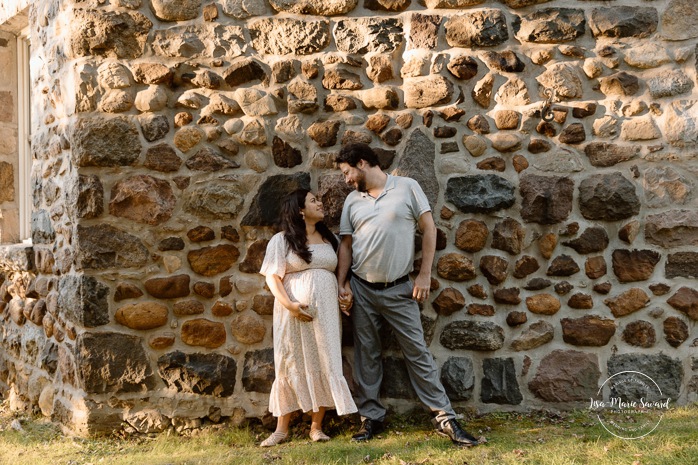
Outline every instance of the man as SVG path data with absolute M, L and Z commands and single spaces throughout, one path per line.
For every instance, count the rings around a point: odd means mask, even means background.
M 411 178 L 387 175 L 379 168 L 377 156 L 367 144 L 353 143 L 342 148 L 336 161 L 347 183 L 356 189 L 346 197 L 341 219 L 338 276 L 340 307 L 346 315 L 352 307 L 355 352 L 354 359 L 354 376 L 357 386 L 355 395 L 362 422 L 360 430 L 353 437 L 353 441 L 367 441 L 381 430 L 386 411 L 379 398 L 382 375 L 381 343 L 379 331 L 384 321 L 391 326 L 403 352 L 412 384 L 421 401 L 434 412 L 438 431 L 449 436 L 454 443 L 464 446 L 475 446 L 479 441 L 463 430 L 455 418 L 455 413 L 439 379 L 436 364 L 425 344 L 418 302 L 424 302 L 429 296 L 432 264 L 435 252 L 436 230 L 428 201 L 419 184 Z M 417 225 L 422 233 L 422 265 L 413 285 L 408 277 L 414 258 L 414 240 Z M 353 276 L 348 280 L 350 266 Z

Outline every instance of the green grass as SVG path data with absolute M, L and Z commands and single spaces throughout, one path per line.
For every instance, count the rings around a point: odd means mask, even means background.
M 294 427 L 291 441 L 270 449 L 262 449 L 257 445 L 268 433 L 259 423 L 236 429 L 225 424 L 211 425 L 193 434 L 183 436 L 170 431 L 154 437 L 135 436 L 85 439 L 63 436 L 58 427 L 42 419 L 16 416 L 0 408 L 0 464 L 23 465 L 64 464 L 68 465 L 105 464 L 109 465 L 224 464 L 258 465 L 265 464 L 289 464 L 472 465 L 516 465 L 523 464 L 576 465 L 580 464 L 611 465 L 623 464 L 632 465 L 698 465 L 698 404 L 690 407 L 675 408 L 666 414 L 655 432 L 639 440 L 621 440 L 607 433 L 588 411 L 578 411 L 562 414 L 539 412 L 529 414 L 495 413 L 466 419 L 467 428 L 477 436 L 485 435 L 488 443 L 471 449 L 457 449 L 446 439 L 432 432 L 423 413 L 407 417 L 392 416 L 386 432 L 367 444 L 354 444 L 349 441 L 356 424 L 329 417 L 325 429 L 334 438 L 326 443 L 312 443 L 307 437 L 307 424 L 303 422 Z M 20 420 L 21 431 L 11 428 L 12 420 Z

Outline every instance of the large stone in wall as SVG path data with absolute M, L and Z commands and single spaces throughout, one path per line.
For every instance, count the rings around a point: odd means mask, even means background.
M 612 383 L 610 396 L 631 400 L 639 401 L 642 396 L 645 401 L 658 401 L 665 400 L 667 396 L 674 402 L 679 398 L 684 374 L 682 361 L 663 354 L 644 354 L 630 353 L 626 354 L 613 355 L 608 359 L 607 368 L 609 376 L 625 371 L 635 371 L 650 377 L 658 386 L 661 391 L 663 398 L 656 398 L 654 389 L 649 389 L 642 383 Z M 645 378 L 641 378 L 641 381 L 652 382 Z
M 497 46 L 507 41 L 509 37 L 506 18 L 502 10 L 496 9 L 482 9 L 450 17 L 445 23 L 446 39 L 449 45 L 453 47 L 462 47 L 464 48 Z
M 445 200 L 451 203 L 464 213 L 489 213 L 509 208 L 515 204 L 514 186 L 505 178 L 491 174 L 448 178 L 445 196 Z
M 636 312 L 645 307 L 649 304 L 650 299 L 644 290 L 639 288 L 632 288 L 614 297 L 604 300 L 604 302 L 610 309 L 613 315 L 617 318 Z
M 545 72 L 535 78 L 542 87 L 554 90 L 556 97 L 570 99 L 577 99 L 582 97 L 583 93 L 582 81 L 579 77 L 577 69 L 575 66 L 568 63 L 555 63 L 548 67 Z
M 629 282 L 644 281 L 650 278 L 654 272 L 654 268 L 661 258 L 660 254 L 652 250 L 630 250 L 618 249 L 613 251 L 612 258 L 613 269 L 615 274 L 620 282 Z
M 118 181 L 112 188 L 109 209 L 110 214 L 154 226 L 166 222 L 171 218 L 177 200 L 168 181 L 145 175 L 136 175 Z
M 202 2 L 202 0 L 151 0 L 150 5 L 152 10 L 156 17 L 162 21 L 184 21 L 194 19 L 199 16 Z
M 686 40 L 698 37 L 698 13 L 692 0 L 670 0 L 667 4 L 662 13 L 660 19 L 661 29 L 661 35 L 668 40 L 677 41 Z
M 669 248 L 698 245 L 698 213 L 694 210 L 671 210 L 666 212 L 645 217 L 645 240 L 649 243 L 665 248 Z
M 491 247 L 497 249 L 505 251 L 513 255 L 518 255 L 526 244 L 524 244 L 526 232 L 520 223 L 516 220 L 512 218 L 505 218 L 504 220 L 496 224 L 492 234 L 492 240 Z
M 427 135 L 420 129 L 416 129 L 409 134 L 405 146 L 404 151 L 398 162 L 397 166 L 393 172 L 396 175 L 410 177 L 418 182 L 427 197 L 433 209 L 438 200 L 439 194 L 439 184 L 434 167 L 434 163 L 436 154 L 435 145 Z
M 131 304 L 120 307 L 115 314 L 115 320 L 120 324 L 132 329 L 139 330 L 148 330 L 163 326 L 168 322 L 169 309 L 164 305 L 156 302 L 138 302 L 140 303 Z
M 240 263 L 239 268 L 240 271 L 246 273 L 258 273 L 261 268 L 268 243 L 268 239 L 260 239 L 249 245 L 244 260 Z
M 441 368 L 441 373 L 440 378 L 448 396 L 453 401 L 462 401 L 469 400 L 472 396 L 475 380 L 475 376 L 473 363 L 471 359 L 466 357 L 449 357 Z
M 695 85 L 693 79 L 679 69 L 672 71 L 666 71 L 659 75 L 647 80 L 647 84 L 652 98 L 657 99 L 667 97 L 672 97 L 690 92 Z
M 139 132 L 136 124 L 128 118 L 124 117 L 110 118 L 93 117 L 79 119 L 73 130 L 71 146 L 73 159 L 76 165 L 81 167 L 90 166 L 108 167 L 132 165 L 139 158 L 142 147 L 139 138 Z
M 320 52 L 330 44 L 330 38 L 329 21 L 323 20 L 307 20 L 291 18 L 267 18 L 252 23 L 249 27 L 253 47 L 261 54 L 284 55 L 307 55 Z
M 549 402 L 560 402 L 587 401 L 597 394 L 599 381 L 601 374 L 599 367 L 597 356 L 593 354 L 572 350 L 556 350 L 542 358 L 533 378 L 528 385 L 529 390 L 537 397 Z
M 107 324 L 110 320 L 108 298 L 110 289 L 93 277 L 82 275 L 63 275 L 58 283 L 58 305 L 61 314 L 68 320 L 78 325 L 90 328 Z
M 665 268 L 665 277 L 669 279 L 678 277 L 693 278 L 698 278 L 698 252 L 677 252 L 668 255 L 668 257 Z
M 38 244 L 51 244 L 55 239 L 56 234 L 51 221 L 50 216 L 48 211 L 42 209 L 31 213 L 31 226 L 32 242 Z
M 253 199 L 249 210 L 241 222 L 241 226 L 274 226 L 278 220 L 280 205 L 279 200 L 284 198 L 290 193 L 297 189 L 301 188 L 310 189 L 310 174 L 301 172 L 290 175 L 276 175 L 268 177 L 260 187 L 257 193 Z
M 615 221 L 628 218 L 638 214 L 640 210 L 640 202 L 636 193 L 635 185 L 619 172 L 608 174 L 598 174 L 582 180 L 579 186 L 579 205 L 581 214 L 587 219 L 594 220 Z
M 438 35 L 442 19 L 441 15 L 424 15 L 417 13 L 413 13 L 410 17 L 408 48 L 412 49 L 416 48 L 433 49 L 437 47 Z
M 269 393 L 275 378 L 274 363 L 274 356 L 273 347 L 245 353 L 244 365 L 242 377 L 242 381 L 245 391 L 252 392 Z
M 682 287 L 673 295 L 667 301 L 667 303 L 677 310 L 686 314 L 690 318 L 695 321 L 698 321 L 698 291 L 688 287 Z
M 196 273 L 205 276 L 213 276 L 230 269 L 240 256 L 239 250 L 233 244 L 223 244 L 215 246 L 202 248 L 188 251 L 187 258 L 192 270 Z
M 266 3 L 255 0 L 221 0 L 221 6 L 222 10 L 225 15 L 238 19 L 245 19 L 254 16 L 263 15 L 266 11 Z
M 323 204 L 324 216 L 323 222 L 331 228 L 338 226 L 340 221 L 343 204 L 346 197 L 350 192 L 354 190 L 351 186 L 347 185 L 344 181 L 343 175 L 339 174 L 337 175 L 327 175 L 321 176 L 318 182 L 318 195 Z
M 529 14 L 522 16 L 515 16 L 512 22 L 512 27 L 516 38 L 523 42 L 546 43 L 559 43 L 571 41 L 583 36 L 586 23 L 583 10 L 579 9 L 563 8 L 548 8 L 535 11 Z
M 151 278 L 145 281 L 144 286 L 149 295 L 161 299 L 174 299 L 188 296 L 190 293 L 190 277 L 186 274 L 182 274 L 178 275 L 159 278 Z
M 410 78 L 405 80 L 403 88 L 405 101 L 405 106 L 409 108 L 424 108 L 447 103 L 451 100 L 453 93 L 453 85 L 449 80 L 442 76 L 438 75 L 430 75 L 430 76 Z
M 98 10 L 72 9 L 72 18 L 67 22 L 70 26 L 69 47 L 69 53 L 72 58 L 87 56 L 101 56 L 113 58 L 137 58 L 143 54 L 148 35 L 153 25 L 151 21 L 139 12 L 115 12 L 102 9 Z
M 168 387 L 182 393 L 189 394 L 209 395 L 216 397 L 228 397 L 232 395 L 235 387 L 237 367 L 235 359 L 214 353 L 194 353 L 186 354 L 180 351 L 176 351 L 161 356 L 158 360 L 158 373 Z
M 637 146 L 624 146 L 603 142 L 598 142 L 594 141 L 585 146 L 584 151 L 592 165 L 596 167 L 609 167 L 625 161 L 631 160 L 638 157 L 640 153 L 641 147 Z
M 567 219 L 572 209 L 574 183 L 569 177 L 562 177 L 531 175 L 523 175 L 519 184 L 519 189 L 522 200 L 521 214 L 524 221 L 529 223 L 550 224 L 558 223 Z
M 245 198 L 249 191 L 249 186 L 239 178 L 231 176 L 196 182 L 185 191 L 183 202 L 183 210 L 202 219 L 214 220 L 218 219 L 223 220 L 236 218 L 241 211 Z
M 470 321 L 455 321 L 446 325 L 440 336 L 440 343 L 449 350 L 469 350 L 488 351 L 500 349 L 504 343 L 504 329 L 492 322 Z
M 269 2 L 274 10 L 281 12 L 305 15 L 312 15 L 329 16 L 345 14 L 353 10 L 358 5 L 358 0 L 270 0 Z
M 615 96 L 625 97 L 634 95 L 639 91 L 640 85 L 637 76 L 622 71 L 612 75 L 600 78 L 599 79 L 599 85 L 600 91 L 608 97 Z
M 75 241 L 75 258 L 77 270 L 88 269 L 127 268 L 144 266 L 150 258 L 148 250 L 137 237 L 117 228 L 107 224 L 100 224 L 93 226 L 86 226 L 78 225 Z
M 644 38 L 649 36 L 657 30 L 658 20 L 658 14 L 656 9 L 651 7 L 623 6 L 615 6 L 606 8 L 597 8 L 593 9 L 590 16 L 589 25 L 594 37 L 626 38 L 627 37 Z
M 550 323 L 540 320 L 531 325 L 512 341 L 510 347 L 516 351 L 527 351 L 543 345 L 553 340 L 554 336 L 554 328 Z
M 403 40 L 403 28 L 402 21 L 398 18 L 375 18 L 365 17 L 340 20 L 335 27 L 333 33 L 337 49 L 342 52 L 354 54 L 379 53 L 393 52 L 399 47 Z
M 562 318 L 561 323 L 563 334 L 563 340 L 567 343 L 579 346 L 603 346 L 607 344 L 616 331 L 615 321 L 594 315 L 586 315 L 582 317 L 574 319 L 568 318 Z
M 555 150 L 539 154 L 533 158 L 532 163 L 533 167 L 540 171 L 558 173 L 573 173 L 583 171 L 584 165 L 576 151 L 563 147 L 557 147 Z
M 102 184 L 97 175 L 79 175 L 77 179 L 73 178 L 70 183 L 67 189 L 67 195 L 70 200 L 67 204 L 68 208 L 73 210 L 75 214 L 78 218 L 95 218 L 101 215 L 104 209 L 104 193 Z
M 238 26 L 226 26 L 218 24 L 207 23 L 199 25 L 177 26 L 154 32 L 152 39 L 152 47 L 155 54 L 163 57 L 180 58 L 212 58 L 225 57 L 229 59 L 242 55 L 247 46 L 247 41 L 244 36 L 243 29 Z
M 451 252 L 439 257 L 437 264 L 437 273 L 442 278 L 458 282 L 470 280 L 476 278 L 475 268 L 471 259 L 460 253 L 455 253 Z
M 692 184 L 689 177 L 669 166 L 647 168 L 644 172 L 643 186 L 647 206 L 652 208 L 663 207 L 669 207 L 684 204 L 688 201 L 693 190 Z
M 89 394 L 122 393 L 145 393 L 155 388 L 157 382 L 150 365 L 150 361 L 144 349 L 142 338 L 135 336 L 117 333 L 105 332 L 87 332 L 79 335 L 76 342 L 76 359 L 79 387 Z
M 520 404 L 523 399 L 519 387 L 513 358 L 496 358 L 483 360 L 483 378 L 481 384 L 481 400 L 486 403 L 492 403 L 514 405 Z

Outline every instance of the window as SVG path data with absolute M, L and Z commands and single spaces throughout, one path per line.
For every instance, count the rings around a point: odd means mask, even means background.
M 30 51 L 29 28 L 25 27 L 17 38 L 17 59 L 18 79 L 17 106 L 18 140 L 17 144 L 18 150 L 18 182 L 19 240 L 26 241 L 31 241 L 31 212 L 32 200 L 31 177 L 32 158 L 30 145 L 31 137 L 31 124 L 30 71 Z

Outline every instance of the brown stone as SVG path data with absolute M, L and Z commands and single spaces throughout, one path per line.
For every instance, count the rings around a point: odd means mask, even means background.
M 324 110 L 327 111 L 339 112 L 352 110 L 357 108 L 356 102 L 352 98 L 342 95 L 333 94 L 326 96 L 324 102 Z
M 613 298 L 605 299 L 604 303 L 610 308 L 612 313 L 616 318 L 628 315 L 637 311 L 645 307 L 649 303 L 650 299 L 642 289 L 638 288 L 633 288 Z
M 516 351 L 524 351 L 533 349 L 541 346 L 553 340 L 554 336 L 554 327 L 548 322 L 540 320 L 532 324 L 527 328 L 517 337 L 511 342 L 511 348 Z
M 382 114 L 374 114 L 369 116 L 365 124 L 366 128 L 377 134 L 381 132 L 386 128 L 390 121 L 390 117 L 388 115 L 380 113 Z
M 690 334 L 689 332 L 688 325 L 680 318 L 671 316 L 667 318 L 663 323 L 663 327 L 665 338 L 668 344 L 673 347 L 677 347 L 687 340 Z
M 181 300 L 174 303 L 173 308 L 173 313 L 177 316 L 185 316 L 196 315 L 204 313 L 205 309 L 203 303 L 197 300 L 189 299 L 191 300 Z
M 185 161 L 185 166 L 192 171 L 212 172 L 216 172 L 227 169 L 233 169 L 241 167 L 238 163 L 223 156 L 215 150 L 209 147 L 203 147 Z
M 120 307 L 115 314 L 115 319 L 118 323 L 131 329 L 140 330 L 146 330 L 164 326 L 168 321 L 169 310 L 166 306 L 155 302 L 143 302 Z
M 550 265 L 546 273 L 549 276 L 570 276 L 575 274 L 580 270 L 577 264 L 571 256 L 565 255 L 560 255 L 555 258 Z
M 512 110 L 500 110 L 495 113 L 494 118 L 496 127 L 501 130 L 512 129 L 517 129 L 520 123 L 521 117 L 520 113 Z
M 253 304 L 252 308 L 257 314 L 262 315 L 273 315 L 274 297 L 271 295 L 255 295 L 253 299 Z
M 131 68 L 135 81 L 142 84 L 167 84 L 171 83 L 175 73 L 168 67 L 163 64 L 157 63 L 135 63 Z
M 432 49 L 437 47 L 438 33 L 443 16 L 435 15 L 424 15 L 417 13 L 413 13 L 410 17 L 410 32 L 408 46 L 411 49 L 417 48 Z
M 519 254 L 523 248 L 525 237 L 525 231 L 523 227 L 519 222 L 512 218 L 505 218 L 504 220 L 496 224 L 493 233 L 493 237 L 491 246 L 496 249 L 502 250 L 514 255 Z
M 512 311 L 507 315 L 506 320 L 508 326 L 513 327 L 521 325 L 527 323 L 527 315 L 525 312 L 517 311 Z
M 239 242 L 240 238 L 238 231 L 233 227 L 231 226 L 223 226 L 221 229 L 221 237 L 232 242 Z
M 618 237 L 623 241 L 630 244 L 634 241 L 638 234 L 640 230 L 640 221 L 634 220 L 622 226 L 618 232 Z
M 312 139 L 321 147 L 329 147 L 335 145 L 337 141 L 337 137 L 340 125 L 340 121 L 325 121 L 323 122 L 317 122 L 312 124 L 308 129 L 308 136 Z
M 651 284 L 649 287 L 650 291 L 656 296 L 659 296 L 667 294 L 670 290 L 672 288 L 668 285 L 663 283 L 657 283 L 655 284 Z
M 322 84 L 325 89 L 357 90 L 363 88 L 360 77 L 358 74 L 342 69 L 327 69 L 322 80 Z
M 585 254 L 599 252 L 603 251 L 609 245 L 609 239 L 605 229 L 598 227 L 589 227 L 579 237 L 573 240 L 563 242 L 562 245 L 572 248 L 579 254 Z
M 151 278 L 144 283 L 145 288 L 149 295 L 162 299 L 171 299 L 185 297 L 189 295 L 190 291 L 189 287 L 190 283 L 190 277 L 183 274 L 164 278 Z
M 467 127 L 474 132 L 478 134 L 490 134 L 490 128 L 489 123 L 485 116 L 481 115 L 475 115 L 469 119 L 467 123 Z
M 189 251 L 187 257 L 192 270 L 195 272 L 204 276 L 213 276 L 230 269 L 240 256 L 239 250 L 235 246 L 226 244 L 216 246 L 203 248 Z
M 266 327 L 263 318 L 253 312 L 248 311 L 235 316 L 231 322 L 231 331 L 233 335 L 240 343 L 247 344 L 254 344 L 262 341 L 266 333 Z
M 542 176 L 531 174 L 521 176 L 519 187 L 522 199 L 521 212 L 522 219 L 526 222 L 532 222 L 542 224 L 554 224 L 566 220 L 572 210 L 573 200 L 574 182 L 569 177 L 549 176 Z
M 467 80 L 472 78 L 477 75 L 478 69 L 478 65 L 475 59 L 469 56 L 457 56 L 450 60 L 447 66 L 448 71 L 454 76 L 463 80 Z
M 479 284 L 474 284 L 472 285 L 467 288 L 467 292 L 472 296 L 481 299 L 486 299 L 488 295 L 483 285 L 478 283 Z
M 616 329 L 615 323 L 612 319 L 607 319 L 594 315 L 586 315 L 577 319 L 564 318 L 561 321 L 564 342 L 578 346 L 594 346 L 598 347 L 606 345 L 615 333 Z
M 574 145 L 582 143 L 586 138 L 586 136 L 583 124 L 579 123 L 573 123 L 564 128 L 560 134 L 558 140 L 562 143 Z
M 536 127 L 536 131 L 540 134 L 547 137 L 552 138 L 556 136 L 557 132 L 556 127 L 552 123 L 544 121 L 540 121 Z
M 640 320 L 629 323 L 625 328 L 622 335 L 622 339 L 630 345 L 639 347 L 648 348 L 654 346 L 656 342 L 656 333 L 653 325 L 649 322 Z
M 546 140 L 542 139 L 531 139 L 527 148 L 528 151 L 533 154 L 537 154 L 541 153 L 548 152 L 552 147 L 551 143 Z
M 482 250 L 485 246 L 489 232 L 487 226 L 484 222 L 477 220 L 464 220 L 459 225 L 456 231 L 455 246 L 462 250 L 473 253 Z
M 472 303 L 467 306 L 467 313 L 470 315 L 489 316 L 493 316 L 495 313 L 495 309 L 493 306 L 485 304 Z
M 513 276 L 519 279 L 524 278 L 538 270 L 540 266 L 536 258 L 528 255 L 525 255 L 516 261 L 514 268 Z
M 518 154 L 517 154 L 512 157 L 512 163 L 516 172 L 520 173 L 529 167 L 529 163 L 527 159 L 527 158 L 522 155 Z
M 601 294 L 605 295 L 609 293 L 612 288 L 612 284 L 609 282 L 605 282 L 603 283 L 596 284 L 593 286 L 593 290 L 598 293 Z
M 469 258 L 462 254 L 456 253 L 449 253 L 439 257 L 437 264 L 437 272 L 440 277 L 450 280 L 459 282 L 474 279 L 476 276 L 474 264 L 472 262 Z
M 181 151 L 186 153 L 199 143 L 203 139 L 205 135 L 202 129 L 195 127 L 184 126 L 175 133 L 174 140 L 175 146 Z
M 546 259 L 550 259 L 556 246 L 558 241 L 557 236 L 553 233 L 549 233 L 542 236 L 538 241 L 539 249 L 542 256 Z
M 506 168 L 506 164 L 503 158 L 497 157 L 489 157 L 477 163 L 476 167 L 481 170 L 491 170 L 495 171 L 504 172 Z
M 437 314 L 444 316 L 448 316 L 462 309 L 465 305 L 465 299 L 461 292 L 454 288 L 448 287 L 443 290 L 432 303 L 432 305 Z
M 507 276 L 507 271 L 509 263 L 507 260 L 501 257 L 492 255 L 486 255 L 481 257 L 479 265 L 479 268 L 490 284 L 495 285 L 499 284 L 505 281 Z
M 227 317 L 233 313 L 233 307 L 228 303 L 224 301 L 218 300 L 213 306 L 211 310 L 212 315 L 218 317 Z
M 229 295 L 232 291 L 233 287 L 232 286 L 231 280 L 232 276 L 225 276 L 220 279 L 219 286 L 219 292 L 221 296 L 221 297 L 225 297 Z
M 625 250 L 619 249 L 613 251 L 612 258 L 612 264 L 614 272 L 620 282 L 630 282 L 643 281 L 648 279 L 652 276 L 655 266 L 662 257 L 659 253 L 652 250 Z
M 121 282 L 117 284 L 114 295 L 115 302 L 119 302 L 123 300 L 137 298 L 143 295 L 143 293 L 140 288 L 133 284 Z
M 568 282 L 566 281 L 562 281 L 557 283 L 556 283 L 554 287 L 555 292 L 560 295 L 565 295 L 569 293 L 573 288 L 574 286 Z
M 148 148 L 144 163 L 144 167 L 161 172 L 174 172 L 178 171 L 182 163 L 182 161 L 176 154 L 175 150 L 166 143 L 162 143 Z
M 558 312 L 561 307 L 560 301 L 554 296 L 550 294 L 540 294 L 532 296 L 526 298 L 527 309 L 533 313 L 547 315 L 552 315 Z
M 192 229 L 187 232 L 187 236 L 191 242 L 199 242 L 210 241 L 215 239 L 215 233 L 210 227 L 200 225 Z
M 529 390 L 538 398 L 550 402 L 587 402 L 597 394 L 601 373 L 596 355 L 584 352 L 571 350 L 555 350 L 542 358 L 534 377 L 528 384 Z
M 399 128 L 391 128 L 385 132 L 380 136 L 384 143 L 390 146 L 396 146 L 400 141 L 402 139 L 403 133 Z
M 677 310 L 685 314 L 694 321 L 698 321 L 698 291 L 687 287 L 681 287 L 674 295 L 667 300 L 667 303 Z
M 257 240 L 250 245 L 245 256 L 244 260 L 240 263 L 239 268 L 240 271 L 246 273 L 259 273 L 266 251 L 267 245 L 269 241 L 265 239 L 261 240 Z
M 587 276 L 591 279 L 595 279 L 599 278 L 603 276 L 607 273 L 607 267 L 605 259 L 603 256 L 596 256 L 594 257 L 587 257 L 585 264 L 585 272 Z
M 215 285 L 211 283 L 205 282 L 196 282 L 193 287 L 194 293 L 203 297 L 208 298 L 212 298 L 215 294 Z
M 517 288 L 505 288 L 503 289 L 497 289 L 493 292 L 493 296 L 496 303 L 515 305 L 519 304 L 521 301 L 519 294 L 520 290 Z
M 109 205 L 109 211 L 112 215 L 151 225 L 158 225 L 167 221 L 171 218 L 177 200 L 168 181 L 145 175 L 135 175 L 117 182 L 112 189 Z
M 172 346 L 175 342 L 176 337 L 174 333 L 167 332 L 165 333 L 151 336 L 148 341 L 150 347 L 155 350 L 163 350 L 168 348 Z
M 194 319 L 183 322 L 181 329 L 181 338 L 184 343 L 191 346 L 198 346 L 213 349 L 222 346 L 226 340 L 226 332 L 224 324 L 219 322 L 215 322 L 205 319 Z
M 592 309 L 594 304 L 592 296 L 585 294 L 581 293 L 577 293 L 572 295 L 568 301 L 568 307 L 576 309 Z

